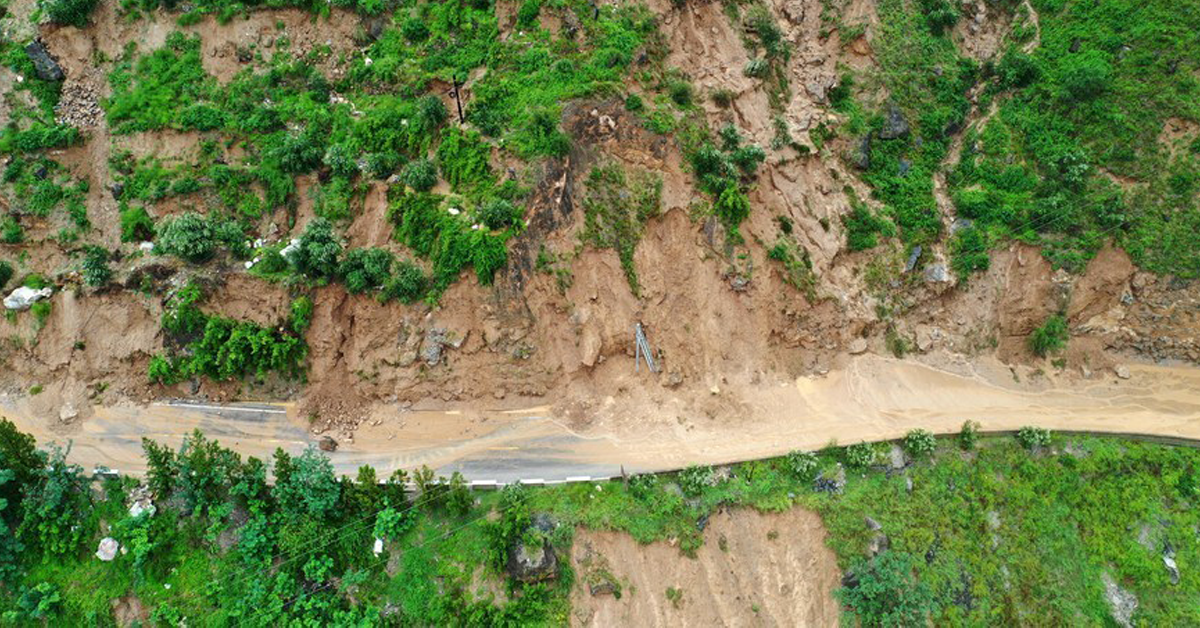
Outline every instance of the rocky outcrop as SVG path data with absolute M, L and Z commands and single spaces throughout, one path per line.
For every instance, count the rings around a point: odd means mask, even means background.
M 4 307 L 9 310 L 26 310 L 38 301 L 49 298 L 53 293 L 52 288 L 35 289 L 23 286 L 16 289 L 3 300 Z
M 65 74 L 55 58 L 49 52 L 41 41 L 36 40 L 24 47 L 27 56 L 33 64 L 37 77 L 42 80 L 49 81 L 61 81 L 65 78 Z
M 542 514 L 533 516 L 532 523 L 520 539 L 509 548 L 506 570 L 513 579 L 526 583 L 543 581 L 557 577 L 559 568 L 557 556 L 546 535 L 553 531 L 558 524 L 547 515 Z M 534 537 L 538 541 L 531 541 Z

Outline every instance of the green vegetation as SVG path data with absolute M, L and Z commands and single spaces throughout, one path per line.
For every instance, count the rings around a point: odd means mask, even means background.
M 548 584 L 520 584 L 503 574 L 508 549 L 514 542 L 548 543 L 565 557 L 574 526 L 625 531 L 641 542 L 674 539 L 685 554 L 703 542 L 697 522 L 720 508 L 740 506 L 775 512 L 800 505 L 820 513 L 845 576 L 838 596 L 853 620 L 865 625 L 1010 624 L 1031 616 L 1047 622 L 1101 624 L 1110 621 L 1102 577 L 1106 573 L 1139 598 L 1136 621 L 1152 625 L 1191 625 L 1200 619 L 1194 604 L 1200 575 L 1185 567 L 1200 557 L 1191 510 L 1200 451 L 1105 438 L 1053 436 L 1041 429 L 1030 449 L 1007 437 L 982 438 L 972 455 L 961 455 L 957 442 L 934 440 L 934 448 L 900 474 L 872 463 L 847 476 L 843 487 L 828 484 L 847 451 L 834 448 L 721 468 L 692 467 L 677 474 L 642 475 L 611 482 L 534 489 L 518 486 L 472 496 L 461 477 L 439 478 L 429 469 L 394 474 L 384 482 L 367 466 L 353 479 L 336 477 L 328 460 L 313 448 L 294 455 L 277 451 L 272 462 L 245 460 L 196 432 L 176 451 L 147 440 L 144 444 L 157 511 L 130 517 L 126 501 L 136 481 L 106 480 L 95 498 L 79 467 L 61 462 L 62 451 L 36 452 L 33 441 L 4 420 L 0 425 L 0 520 L 9 534 L 0 535 L 0 576 L 6 584 L 0 606 L 21 619 L 39 613 L 54 622 L 76 625 L 86 617 L 107 617 L 110 600 L 135 593 L 157 618 L 186 618 L 189 625 L 377 622 L 385 605 L 405 622 L 421 625 L 557 625 L 567 622 L 571 571 Z M 105 533 L 129 550 L 107 564 L 90 554 Z M 1175 586 L 1161 559 L 1168 546 L 1181 568 Z M 506 583 L 505 602 L 477 592 L 500 582 Z M 530 525 L 541 512 L 558 523 L 549 533 Z M 867 553 L 879 533 L 888 536 L 887 549 Z M 672 584 L 670 600 L 686 605 L 685 592 Z M 374 537 L 385 539 L 383 555 L 369 552 Z M 863 524 L 866 516 L 880 523 L 881 531 Z M 355 603 L 344 594 L 353 585 Z
M 745 192 L 758 167 L 765 158 L 765 151 L 755 144 L 743 144 L 743 139 L 735 126 L 727 125 L 719 131 L 720 147 L 708 140 L 689 154 L 690 163 L 698 181 L 698 188 L 714 198 L 712 212 L 726 227 L 732 242 L 740 242 L 741 237 L 737 227 L 749 214 L 751 206 Z
M 1069 337 L 1069 331 L 1065 316 L 1061 314 L 1056 314 L 1051 316 L 1029 336 L 1028 343 L 1030 350 L 1039 356 L 1044 357 L 1052 353 L 1060 351 L 1065 347 Z
M 583 201 L 585 224 L 581 237 L 584 242 L 599 248 L 609 248 L 616 251 L 634 296 L 641 292 L 634 260 L 634 255 L 646 222 L 660 213 L 662 183 L 660 178 L 650 173 L 635 171 L 628 174 L 619 166 L 611 164 L 593 168 L 586 179 L 586 194 Z
M 303 297 L 295 302 L 289 318 L 272 327 L 205 314 L 199 307 L 204 295 L 199 285 L 189 284 L 171 296 L 163 313 L 162 326 L 167 339 L 168 352 L 153 357 L 148 367 L 149 381 L 170 385 L 194 377 L 204 376 L 214 380 L 227 380 L 252 376 L 261 382 L 272 372 L 285 377 L 298 377 L 303 374 L 307 348 L 303 336 L 311 319 L 312 303 Z
M 81 271 L 85 284 L 92 287 L 99 287 L 108 283 L 112 277 L 112 269 L 108 266 L 109 252 L 102 247 L 92 245 L 86 248 L 84 258 L 81 265 Z
M 1196 152 L 1172 144 L 1163 134 L 1168 119 L 1200 121 L 1200 80 L 1198 76 L 1200 45 L 1191 35 L 1200 27 L 1200 16 L 1166 0 L 1131 4 L 1117 0 L 1094 2 L 1058 0 L 1035 3 L 1040 21 L 1040 44 L 1027 55 L 1022 49 L 1024 40 L 1015 37 L 995 67 L 987 88 L 999 100 L 998 111 L 981 131 L 967 135 L 962 158 L 949 178 L 959 213 L 997 236 L 1015 237 L 1039 243 L 1054 264 L 1077 272 L 1109 237 L 1127 249 L 1138 263 L 1154 271 L 1194 277 L 1200 274 L 1200 257 L 1193 241 L 1200 222 L 1200 181 L 1193 174 L 1199 164 Z

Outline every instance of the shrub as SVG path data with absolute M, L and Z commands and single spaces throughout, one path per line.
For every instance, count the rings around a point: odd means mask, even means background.
M 668 94 L 671 100 L 677 105 L 681 107 L 685 107 L 690 106 L 693 102 L 693 89 L 690 83 L 681 79 L 670 81 L 667 87 Z
M 517 14 L 517 28 L 524 30 L 530 30 L 537 26 L 539 13 L 541 8 L 541 0 L 526 0 L 521 4 Z
M 977 443 L 979 437 L 978 432 L 980 426 L 978 422 L 968 420 L 963 423 L 958 437 L 958 441 L 961 448 L 968 451 L 974 449 Z
M 445 134 L 436 152 L 440 170 L 447 181 L 456 188 L 470 189 L 488 185 L 492 180 L 492 174 L 489 163 L 490 149 L 477 131 L 452 129 Z
M 314 305 L 311 299 L 306 296 L 301 296 L 292 301 L 291 308 L 291 316 L 290 325 L 293 331 L 298 334 L 302 334 L 307 330 L 311 323 L 313 313 Z
M 848 248 L 852 251 L 860 251 L 875 248 L 878 244 L 877 234 L 886 237 L 892 237 L 895 233 L 894 225 L 888 220 L 874 213 L 862 203 L 855 203 L 852 211 L 848 214 L 844 215 L 842 219 L 846 229 Z
M 155 230 L 154 222 L 144 207 L 140 206 L 134 207 L 123 205 L 120 210 L 121 242 L 139 242 L 153 239 Z
M 843 460 L 846 465 L 852 468 L 859 469 L 863 469 L 869 466 L 875 462 L 877 458 L 877 451 L 875 447 L 872 443 L 863 442 L 848 446 L 843 449 Z
M 342 246 L 333 233 L 333 224 L 324 218 L 315 218 L 306 228 L 299 238 L 296 246 L 288 253 L 287 258 L 297 272 L 310 278 L 325 279 L 331 278 L 337 273 L 339 261 L 342 251 Z
M 426 159 L 418 159 L 410 162 L 405 166 L 401 173 L 401 179 L 403 183 L 414 190 L 421 192 L 426 192 L 433 188 L 437 182 L 437 169 L 433 162 Z
M 11 264 L 0 259 L 0 289 L 3 289 L 11 279 L 15 271 Z
M 906 434 L 903 440 L 903 446 L 906 452 L 915 459 L 924 458 L 931 455 L 935 452 L 937 445 L 936 439 L 932 432 L 922 429 L 913 429 Z
M 98 0 L 44 0 L 39 5 L 52 22 L 59 24 L 73 26 L 80 28 L 87 26 L 91 13 L 98 3 Z
M 1033 331 L 1028 340 L 1029 347 L 1036 355 L 1043 357 L 1063 349 L 1067 342 L 1069 335 L 1066 318 L 1060 314 L 1051 316 L 1040 326 Z
M 174 255 L 190 262 L 201 263 L 212 257 L 218 245 L 211 223 L 203 216 L 193 212 L 188 212 L 173 218 L 165 219 L 158 229 L 157 246 L 164 253 Z
M 696 465 L 691 465 L 680 471 L 677 478 L 680 487 L 686 495 L 693 496 L 697 496 L 701 494 L 705 488 L 713 486 L 715 482 L 715 475 L 712 467 Z
M 344 282 L 348 291 L 352 293 L 359 293 L 378 288 L 384 286 L 390 280 L 393 257 L 391 253 L 385 249 L 375 248 L 367 249 L 355 249 L 348 252 L 338 268 L 338 274 Z
M 1112 68 L 1107 59 L 1105 54 L 1097 50 L 1089 50 L 1063 57 L 1059 67 L 1058 80 L 1070 100 L 1081 101 L 1093 99 L 1108 89 L 1112 79 Z
M 108 265 L 109 252 L 101 246 L 90 246 L 86 249 L 82 267 L 82 275 L 85 283 L 89 286 L 96 287 L 101 286 L 109 282 L 113 274 Z
M 387 298 L 394 298 L 404 303 L 411 303 L 423 297 L 428 286 L 428 280 L 421 268 L 409 260 L 403 260 L 397 264 L 395 273 L 385 288 L 385 294 Z
M 811 480 L 816 473 L 819 463 L 817 455 L 812 452 L 794 451 L 787 454 L 786 461 L 787 468 L 791 475 L 797 479 L 803 481 Z
M 18 221 L 12 216 L 7 216 L 0 220 L 0 243 L 7 244 L 21 244 L 24 240 L 24 232 Z
M 491 230 L 500 230 L 511 226 L 517 217 L 516 211 L 513 205 L 509 201 L 497 198 L 487 200 L 479 209 L 478 213 L 480 221 Z
M 860 559 L 851 569 L 856 581 L 837 590 L 837 597 L 857 615 L 862 626 L 912 626 L 925 625 L 931 612 L 937 608 L 932 591 L 914 572 L 919 562 L 906 552 L 887 550 L 869 559 Z
M 628 111 L 636 113 L 644 110 L 645 108 L 644 102 L 641 97 L 635 94 L 629 94 L 625 100 L 625 107 Z
M 1031 426 L 1024 426 L 1019 429 L 1016 435 L 1016 439 L 1021 446 L 1031 451 L 1036 449 L 1045 447 L 1050 444 L 1051 434 L 1048 429 Z

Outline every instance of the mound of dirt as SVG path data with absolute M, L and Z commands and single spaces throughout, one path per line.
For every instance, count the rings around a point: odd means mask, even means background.
M 692 560 L 671 543 L 659 542 L 644 547 L 624 533 L 577 530 L 571 561 L 578 577 L 572 596 L 572 626 L 835 626 L 840 612 L 833 593 L 841 578 L 834 554 L 824 544 L 826 532 L 817 514 L 797 508 L 782 514 L 762 514 L 749 510 L 726 511 L 711 517 L 703 535 L 705 542 Z

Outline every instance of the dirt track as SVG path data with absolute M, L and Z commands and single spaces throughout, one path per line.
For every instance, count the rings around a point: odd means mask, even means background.
M 352 473 L 360 464 L 371 463 L 382 471 L 428 465 L 445 471 L 462 470 L 470 479 L 506 481 L 521 478 L 563 479 L 571 476 L 672 469 L 695 463 L 720 463 L 766 457 L 797 449 L 817 449 L 836 439 L 840 444 L 894 438 L 917 426 L 943 433 L 956 432 L 965 419 L 977 420 L 985 430 L 1011 430 L 1027 424 L 1062 429 L 1200 438 L 1200 369 L 1131 364 L 1128 381 L 1107 372 L 1067 385 L 1018 383 L 1008 371 L 989 362 L 947 366 L 958 373 L 908 361 L 863 356 L 823 376 L 803 377 L 797 381 L 718 390 L 712 397 L 730 397 L 737 391 L 739 413 L 712 419 L 681 417 L 671 403 L 654 406 L 608 400 L 597 408 L 583 431 L 573 431 L 548 407 L 511 411 L 400 412 L 384 405 L 332 456 L 339 472 Z M 73 440 L 72 458 L 85 466 L 101 464 L 131 473 L 141 470 L 140 438 L 146 436 L 172 444 L 197 427 L 245 455 L 268 456 L 277 446 L 294 452 L 317 440 L 290 406 L 274 406 L 274 413 L 251 410 L 181 408 L 163 405 L 96 408 L 92 417 L 64 427 L 57 418 L 36 415 L 26 400 L 0 397 L 2 411 L 41 442 Z

